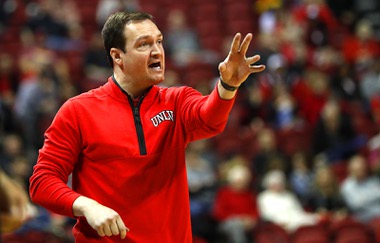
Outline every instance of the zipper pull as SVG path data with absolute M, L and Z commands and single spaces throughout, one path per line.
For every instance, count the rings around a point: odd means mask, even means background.
M 134 107 L 134 114 L 137 122 L 138 121 L 140 124 L 139 111 L 138 107 Z

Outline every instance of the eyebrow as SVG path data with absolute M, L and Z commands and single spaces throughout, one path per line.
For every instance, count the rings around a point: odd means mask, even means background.
M 136 40 L 136 42 L 140 41 L 140 40 L 149 38 L 152 36 L 150 35 L 141 35 L 143 36 L 139 36 Z M 160 38 L 164 36 L 163 35 L 162 33 L 159 33 L 156 37 Z

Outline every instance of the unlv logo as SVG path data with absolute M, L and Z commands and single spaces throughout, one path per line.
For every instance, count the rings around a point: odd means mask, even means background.
M 174 112 L 170 110 L 165 110 L 152 117 L 151 120 L 152 122 L 155 127 L 156 127 L 162 123 L 164 121 L 174 121 Z

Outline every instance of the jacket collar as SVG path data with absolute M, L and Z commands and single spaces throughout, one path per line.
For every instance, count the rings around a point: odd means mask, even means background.
M 113 98 L 117 100 L 122 102 L 129 103 L 129 99 L 128 96 L 129 96 L 119 85 L 114 78 L 114 76 L 110 76 L 112 77 L 109 77 L 108 82 L 103 86 L 107 93 Z M 153 102 L 155 98 L 159 91 L 159 87 L 155 85 L 153 85 L 147 92 L 144 97 L 142 103 L 143 106 L 144 104 L 144 107 L 148 107 L 146 105 L 150 106 Z

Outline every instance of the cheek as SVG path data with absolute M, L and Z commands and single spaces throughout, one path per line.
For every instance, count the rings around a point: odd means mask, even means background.
M 125 69 L 130 71 L 132 72 L 136 70 L 142 70 L 146 68 L 146 60 L 145 56 L 137 55 L 133 55 L 135 56 L 130 56 L 125 59 L 124 65 Z

